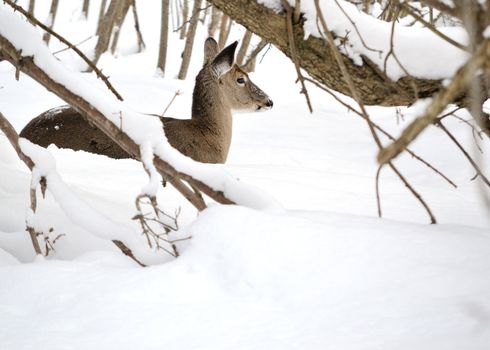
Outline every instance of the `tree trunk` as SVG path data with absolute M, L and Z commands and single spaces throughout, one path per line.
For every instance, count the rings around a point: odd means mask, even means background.
M 223 13 L 221 17 L 220 30 L 218 42 L 218 45 L 220 49 L 224 48 L 225 45 L 228 37 L 228 29 L 230 28 L 228 24 L 231 20 L 229 16 L 227 14 Z
M 239 66 L 243 65 L 245 56 L 247 52 L 253 34 L 250 30 L 246 30 L 239 50 L 236 57 L 236 62 Z
M 166 59 L 168 42 L 169 8 L 169 0 L 162 0 L 162 9 L 160 41 L 159 54 L 157 65 L 157 67 L 161 72 L 163 76 L 165 72 Z
M 107 3 L 107 0 L 102 0 L 100 7 L 99 12 L 98 20 L 96 33 L 99 35 L 101 26 L 103 21 L 106 7 Z
M 178 79 L 184 80 L 186 77 L 192 53 L 193 46 L 195 34 L 199 19 L 199 13 L 201 4 L 201 0 L 195 0 L 192 13 L 192 16 L 190 20 L 186 41 L 181 65 L 180 70 L 178 75 Z
M 121 3 L 120 0 L 111 0 L 111 1 L 107 10 L 103 17 L 98 33 L 98 40 L 96 46 L 93 61 L 96 65 L 99 59 L 101 55 L 108 50 L 113 29 L 116 15 L 119 9 L 125 3 Z M 87 71 L 91 71 L 90 67 Z
M 215 34 L 219 23 L 220 21 L 221 13 L 216 7 L 212 6 L 211 19 L 211 20 L 208 27 L 208 37 L 214 37 Z
M 48 19 L 48 23 L 45 24 L 51 29 L 53 28 L 57 12 L 59 1 L 60 0 L 52 0 Z M 49 44 L 50 39 L 51 35 L 50 34 L 46 32 L 43 36 L 43 40 L 45 41 L 48 46 Z
M 138 52 L 141 52 L 146 46 L 144 42 L 142 34 L 140 30 L 139 19 L 137 11 L 136 0 L 131 0 L 131 4 L 133 11 L 134 23 L 135 29 L 137 36 L 138 48 Z
M 90 0 L 84 0 L 82 7 L 82 14 L 86 20 L 87 18 L 88 20 L 88 16 L 89 10 Z
M 180 38 L 181 40 L 185 38 L 187 33 L 187 25 L 189 9 L 189 6 L 188 1 L 190 0 L 183 0 L 182 19 L 182 25 L 180 31 Z
M 364 59 L 365 64 L 361 66 L 355 64 L 345 55 L 343 59 L 363 102 L 368 105 L 378 105 L 391 106 L 408 105 L 414 102 L 419 98 L 429 97 L 442 88 L 441 80 L 418 79 L 411 77 L 404 77 L 395 82 L 389 80 L 370 60 Z M 278 13 L 252 0 L 209 0 L 215 6 L 251 31 L 274 45 L 289 57 L 291 56 L 286 28 L 286 17 L 284 13 Z M 349 96 L 350 92 L 335 62 L 332 52 L 322 39 L 310 36 L 306 41 L 301 23 L 294 26 L 294 34 L 300 66 L 312 77 L 328 87 Z M 415 86 L 418 91 L 418 95 L 414 94 L 412 86 Z
M 28 13 L 32 15 L 34 15 L 35 1 L 36 0 L 30 0 L 29 2 Z
M 131 7 L 132 0 L 125 0 L 120 2 L 120 4 L 116 13 L 114 20 L 113 32 L 111 46 L 111 53 L 114 54 L 116 50 L 120 32 L 127 14 L 129 10 L 130 5 Z

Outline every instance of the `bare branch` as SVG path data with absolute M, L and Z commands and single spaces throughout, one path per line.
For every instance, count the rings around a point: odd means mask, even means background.
M 449 85 L 442 91 L 435 96 L 432 102 L 425 112 L 423 116 L 417 118 L 408 126 L 404 130 L 399 138 L 392 144 L 380 150 L 378 157 L 378 163 L 384 164 L 392 160 L 406 148 L 424 129 L 435 121 L 437 117 L 449 103 L 453 102 L 463 91 L 467 89 L 469 82 L 473 79 L 477 69 L 481 67 L 490 56 L 490 41 L 486 40 L 479 48 L 473 57 L 461 68 L 458 71 Z
M 309 95 L 304 82 L 304 78 L 301 71 L 298 61 L 295 43 L 294 41 L 293 26 L 293 10 L 286 0 L 282 0 L 282 3 L 287 13 L 286 22 L 287 26 L 287 30 L 289 41 L 289 45 L 292 59 L 295 66 L 296 71 L 297 75 L 302 87 L 301 92 L 305 96 L 310 113 L 314 112 L 313 111 Z
M 329 30 L 319 5 L 319 0 L 315 0 L 315 5 L 319 19 L 324 31 L 323 35 L 324 35 L 328 43 L 332 48 L 335 59 L 338 65 L 348 87 L 351 95 L 358 104 L 361 110 L 361 113 L 364 115 L 374 140 L 379 149 L 382 149 L 382 144 L 376 132 L 373 124 L 368 114 L 357 90 L 347 70 L 346 66 L 336 45 L 335 46 L 333 35 Z M 424 208 L 429 216 L 432 224 L 437 222 L 430 208 L 420 195 L 410 184 L 395 166 L 391 162 L 387 162 L 389 166 L 409 190 L 416 198 Z

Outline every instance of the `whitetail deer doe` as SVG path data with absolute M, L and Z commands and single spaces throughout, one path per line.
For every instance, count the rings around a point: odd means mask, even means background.
M 167 139 L 171 145 L 182 153 L 197 161 L 209 163 L 224 163 L 227 157 L 232 137 L 232 110 L 251 111 L 267 110 L 271 108 L 273 104 L 271 99 L 249 79 L 247 73 L 233 63 L 237 42 L 235 42 L 219 52 L 218 43 L 212 38 L 207 38 L 204 47 L 204 64 L 197 76 L 193 93 L 192 110 L 192 118 L 184 120 L 165 117 L 161 117 Z M 34 119 L 21 131 L 20 136 L 28 139 L 32 142 L 45 147 L 52 143 L 59 147 L 85 151 L 108 156 L 112 158 L 131 158 L 128 154 L 113 141 L 97 128 L 90 125 L 83 115 L 78 113 L 73 107 L 65 106 L 48 110 Z

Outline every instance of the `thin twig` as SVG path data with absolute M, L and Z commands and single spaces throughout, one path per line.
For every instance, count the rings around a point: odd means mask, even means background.
M 469 52 L 469 48 L 456 41 L 443 33 L 436 28 L 435 26 L 428 22 L 422 17 L 417 14 L 412 7 L 407 4 L 403 2 L 399 2 L 399 5 L 405 9 L 408 13 L 409 15 L 413 17 L 431 31 L 442 39 L 446 41 L 452 45 L 464 51 Z
M 165 114 L 176 98 L 176 97 L 181 95 L 182 94 L 180 90 L 177 90 L 172 98 L 166 107 L 161 115 L 162 118 L 163 116 L 164 118 Z
M 377 134 L 374 126 L 369 116 L 354 84 L 348 72 L 339 50 L 335 44 L 332 34 L 329 30 L 319 5 L 319 0 L 315 0 L 315 4 L 316 10 L 323 28 L 324 34 L 330 47 L 331 47 L 335 59 L 340 69 L 350 91 L 352 96 L 359 106 L 363 115 L 365 116 L 369 129 L 374 140 L 379 149 L 383 148 L 382 144 Z M 433 214 L 430 208 L 422 197 L 410 184 L 395 166 L 391 162 L 387 162 L 389 166 L 425 209 L 430 218 L 431 223 L 436 223 L 436 219 Z
M 451 82 L 446 88 L 435 96 L 423 115 L 417 118 L 409 125 L 405 128 L 399 138 L 394 142 L 388 146 L 380 150 L 378 154 L 378 162 L 382 164 L 390 161 L 402 152 L 423 130 L 434 122 L 439 114 L 450 103 L 466 88 L 476 72 L 490 55 L 490 40 L 485 40 L 471 59 L 456 73 Z
M 282 0 L 283 7 L 286 9 L 287 14 L 286 18 L 287 32 L 288 36 L 291 55 L 297 74 L 299 82 L 300 81 L 302 88 L 300 93 L 304 94 L 305 96 L 310 113 L 314 112 L 313 111 L 309 95 L 304 82 L 304 78 L 301 72 L 297 54 L 294 40 L 293 27 L 293 10 L 286 0 Z
M 80 45 L 86 42 L 94 37 L 93 34 L 85 39 L 73 45 L 78 47 Z M 56 55 L 65 51 L 69 50 L 71 48 L 68 46 L 64 48 L 59 50 L 52 53 L 54 55 Z
M 338 96 L 328 89 L 317 82 L 309 78 L 305 78 L 305 80 L 315 85 L 321 89 L 326 92 L 341 104 L 362 118 L 366 119 L 364 115 L 353 107 L 342 100 Z M 408 148 L 405 150 L 414 158 L 422 163 L 428 167 L 445 180 L 452 186 L 457 189 L 457 185 L 439 170 L 432 165 L 414 152 Z M 380 131 L 380 132 L 391 140 L 393 141 L 397 140 L 395 138 L 376 123 L 371 120 L 371 122 L 376 130 Z
M 337 0 L 335 0 L 335 2 L 338 7 L 344 15 L 354 28 L 362 44 L 367 50 L 375 52 L 379 54 L 382 54 L 382 50 L 374 49 L 369 47 L 364 40 L 356 24 L 350 17 Z
M 380 196 L 379 185 L 379 181 L 380 175 L 383 165 L 379 165 L 376 174 L 375 179 L 375 183 L 376 199 L 377 203 L 378 217 L 381 218 L 382 216 L 381 201 Z
M 490 183 L 489 179 L 485 176 L 481 170 L 478 165 L 464 148 L 454 136 L 442 123 L 443 122 L 439 120 L 437 123 L 437 126 L 446 133 L 447 136 L 451 139 L 464 155 L 475 170 L 485 184 L 490 187 Z
M 249 55 L 247 58 L 247 59 L 243 65 L 243 67 L 248 67 L 248 66 L 252 61 L 262 50 L 267 44 L 267 41 L 263 39 L 259 42 L 259 43 Z

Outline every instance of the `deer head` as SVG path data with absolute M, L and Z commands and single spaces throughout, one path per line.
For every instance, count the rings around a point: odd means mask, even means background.
M 246 112 L 255 111 L 263 111 L 272 108 L 273 104 L 272 100 L 257 86 L 253 83 L 246 72 L 234 63 L 235 52 L 238 42 L 236 41 L 220 51 L 217 42 L 212 38 L 208 38 L 205 43 L 204 52 L 204 65 L 203 70 L 209 69 L 212 77 L 218 84 L 219 89 L 230 108 L 234 111 L 242 111 Z

